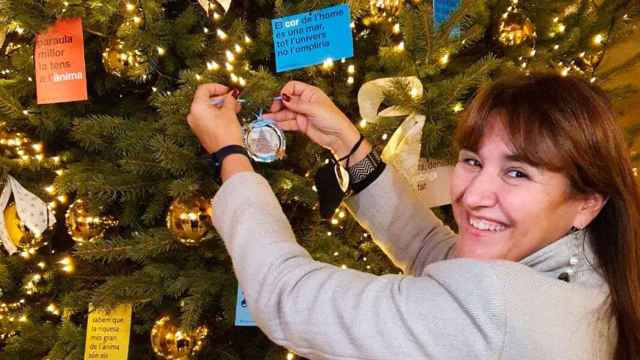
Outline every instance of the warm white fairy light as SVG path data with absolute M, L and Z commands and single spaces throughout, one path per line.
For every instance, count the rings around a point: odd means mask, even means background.
M 596 77 L 592 77 L 590 80 L 591 83 L 593 83 L 598 79 Z
M 239 80 L 237 75 L 233 73 L 230 74 L 231 81 L 235 83 L 239 81 L 237 80 Z
M 462 103 L 461 102 L 457 102 L 457 103 L 453 105 L 452 109 L 454 113 L 457 113 L 463 110 L 464 108 Z
M 322 64 L 323 69 L 328 70 L 332 69 L 334 65 L 334 62 L 332 58 L 328 58 L 324 60 L 323 65 Z
M 126 10 L 130 12 L 134 11 L 135 9 L 135 5 L 131 3 L 127 3 L 126 6 Z
M 449 61 L 449 52 L 446 52 L 440 57 L 439 62 L 442 65 L 446 65 Z
M 225 65 L 226 70 L 230 72 L 233 71 L 234 68 L 233 65 L 228 62 L 226 62 Z
M 209 29 L 207 27 L 203 27 L 203 30 L 204 34 L 208 34 L 209 33 Z
M 330 231 L 328 231 L 327 234 L 327 236 L 332 236 L 332 232 Z
M 251 38 L 247 35 L 244 35 L 244 40 L 245 44 L 250 44 L 252 42 Z
M 44 189 L 46 192 L 50 194 L 54 194 L 55 190 L 55 187 L 52 185 L 45 187 Z
M 400 33 L 400 25 L 401 24 L 397 23 L 393 26 L 393 33 L 397 34 Z
M 383 141 L 386 141 L 388 138 L 388 134 L 384 133 L 381 138 L 382 138 Z
M 593 37 L 593 41 L 594 45 L 598 46 L 602 45 L 602 44 L 604 40 L 604 35 L 602 34 L 598 34 Z
M 235 52 L 239 54 L 243 52 L 243 48 L 238 44 L 235 44 L 234 47 Z
M 166 50 L 162 47 L 158 46 L 157 49 L 158 54 L 161 56 L 163 56 L 166 52 Z
M 207 62 L 207 69 L 210 71 L 214 71 L 219 69 L 220 67 L 220 65 L 216 62 L 212 60 L 212 61 Z
M 135 16 L 131 19 L 133 19 L 134 23 L 138 25 L 142 22 L 142 18 L 139 17 L 139 16 Z
M 333 256 L 339 256 L 339 251 L 338 253 L 337 251 L 333 253 Z
M 245 79 L 241 77 L 239 77 L 238 81 L 239 85 L 244 87 L 244 85 L 245 87 L 247 83 Z
M 214 11 L 213 16 L 214 20 L 217 21 L 221 19 L 222 17 L 219 13 L 215 12 Z
M 405 45 L 404 41 L 402 41 L 394 48 L 399 52 L 404 51 L 405 47 Z
M 296 357 L 295 356 L 293 353 L 289 352 L 288 352 L 286 356 L 287 360 L 292 360 Z
M 366 128 L 367 124 L 367 121 L 364 119 L 363 119 L 359 122 L 359 126 L 362 128 Z
M 557 44 L 556 43 L 553 47 L 554 50 L 558 50 L 559 49 L 559 45 Z
M 65 272 L 69 273 L 73 272 L 74 268 L 73 263 L 70 257 L 66 257 L 61 260 L 57 262 L 62 265 L 62 270 Z
M 235 57 L 233 53 L 229 50 L 226 50 L 225 53 L 226 57 L 228 61 L 228 62 L 233 63 L 235 61 Z
M 567 76 L 569 72 L 570 69 L 568 67 L 564 67 L 561 71 L 560 74 L 563 76 Z
M 315 192 L 317 192 L 317 188 L 314 184 L 312 187 L 312 190 Z
M 349 76 L 347 80 L 347 84 L 352 85 L 354 84 L 355 80 L 353 76 Z
M 341 267 L 343 269 L 347 269 L 348 267 L 344 264 L 342 264 Z
M 224 40 L 228 38 L 228 36 L 225 32 L 218 28 L 216 32 L 218 37 L 222 40 Z

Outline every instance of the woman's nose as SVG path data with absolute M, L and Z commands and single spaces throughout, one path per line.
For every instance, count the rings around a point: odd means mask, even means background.
M 465 205 L 470 208 L 483 207 L 491 207 L 497 204 L 497 191 L 499 184 L 499 180 L 496 176 L 492 176 L 486 169 L 484 169 L 477 173 L 475 177 L 473 177 L 465 189 L 462 200 Z

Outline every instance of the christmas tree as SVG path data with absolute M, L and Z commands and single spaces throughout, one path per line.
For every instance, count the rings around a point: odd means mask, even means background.
M 0 257 L 0 350 L 7 359 L 79 359 L 84 357 L 89 308 L 111 309 L 121 304 L 133 305 L 129 358 L 177 358 L 236 359 L 293 358 L 293 354 L 271 343 L 256 327 L 235 327 L 237 286 L 229 258 L 208 217 L 217 214 L 208 201 L 219 189 L 212 176 L 212 160 L 202 149 L 185 121 L 197 85 L 216 81 L 241 90 L 243 120 L 249 123 L 268 107 L 286 82 L 294 78 L 323 88 L 391 164 L 398 167 L 418 191 L 433 187 L 424 185 L 446 179 L 446 168 L 453 158 L 452 136 L 458 114 L 480 85 L 504 74 L 542 70 L 582 76 L 606 88 L 615 102 L 636 93 L 631 86 L 607 87 L 607 80 L 640 62 L 640 51 L 621 64 L 603 70 L 599 67 L 612 45 L 634 34 L 640 14 L 640 4 L 631 0 L 449 1 L 349 0 L 354 57 L 276 73 L 272 19 L 336 5 L 339 1 L 91 0 L 0 0 L 0 167 L 7 197 L 1 200 L 3 253 Z M 270 182 L 301 243 L 317 260 L 380 275 L 398 272 L 366 233 L 340 206 L 329 220 L 320 216 L 312 174 L 330 158 L 329 153 L 301 137 L 287 134 L 285 159 L 255 166 Z M 38 37 L 60 19 L 81 19 L 88 94 L 86 101 L 38 104 L 36 66 L 50 55 L 37 49 Z M 47 205 L 32 217 L 45 220 L 41 230 L 27 219 L 23 204 Z M 445 204 L 441 194 L 422 194 L 432 207 Z M 433 209 L 450 224 L 447 206 Z M 171 344 L 158 340 L 168 334 L 175 336 Z M 377 105 L 382 102 L 391 108 L 378 114 Z M 632 140 L 640 126 L 627 129 Z M 67 65 L 45 61 L 53 69 Z

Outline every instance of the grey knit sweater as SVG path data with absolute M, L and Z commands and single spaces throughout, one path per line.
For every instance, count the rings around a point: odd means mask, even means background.
M 518 262 L 446 259 L 457 236 L 416 199 L 408 185 L 390 165 L 377 180 L 347 202 L 350 210 L 404 274 L 377 276 L 316 261 L 297 242 L 281 207 L 265 179 L 254 172 L 239 173 L 227 180 L 213 199 L 213 221 L 232 258 L 235 273 L 244 292 L 251 312 L 258 325 L 272 341 L 310 359 L 609 359 L 615 334 L 610 331 L 603 308 L 609 289 L 590 264 L 596 262 L 582 232 L 572 233 Z M 569 265 L 569 257 L 577 251 L 580 260 L 570 283 L 556 279 Z

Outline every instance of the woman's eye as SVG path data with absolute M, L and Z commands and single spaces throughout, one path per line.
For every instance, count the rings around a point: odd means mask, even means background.
M 468 165 L 473 166 L 481 166 L 480 162 L 478 160 L 471 158 L 466 158 L 461 161 Z
M 530 177 L 525 173 L 521 171 L 517 170 L 511 170 L 507 172 L 507 175 L 514 178 L 522 178 L 526 179 Z

